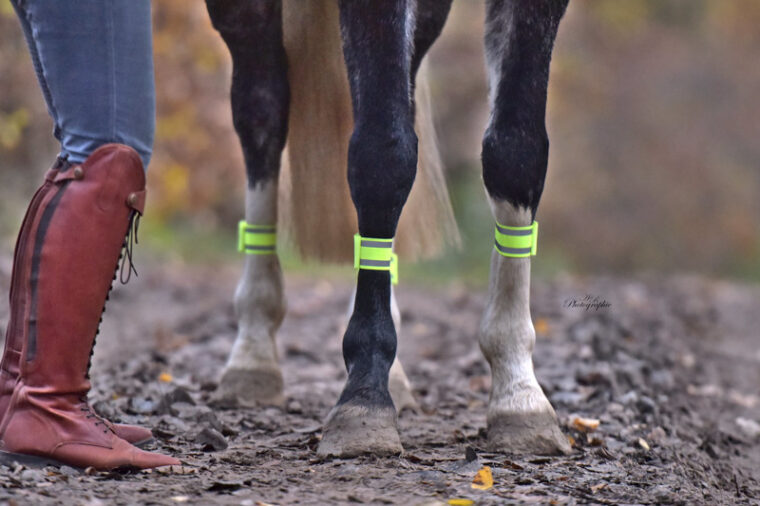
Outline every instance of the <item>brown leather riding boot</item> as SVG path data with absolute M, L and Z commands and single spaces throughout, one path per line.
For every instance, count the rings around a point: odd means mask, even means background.
M 21 325 L 17 326 L 16 318 L 23 318 L 23 314 L 12 312 L 11 319 L 6 332 L 5 348 L 2 362 L 0 362 L 0 421 L 5 411 L 19 374 L 19 366 L 24 338 L 23 331 L 25 327 Z M 37 216 L 42 195 L 36 195 L 28 210 L 17 241 L 14 262 L 14 279 L 21 274 L 21 262 L 18 258 L 22 251 L 27 255 L 30 241 L 32 223 L 38 223 Z M 140 446 L 153 441 L 153 434 L 149 429 L 134 425 L 114 423 L 106 421 L 117 436 L 135 445 Z M 14 301 L 14 286 L 18 283 L 14 282 L 11 288 L 11 305 Z M 57 161 L 54 170 L 58 170 L 62 168 L 63 161 Z M 51 191 L 43 186 L 38 193 L 45 191 Z
M 135 217 L 142 213 L 145 200 L 145 177 L 140 158 L 134 150 L 123 145 L 109 144 L 98 149 L 80 166 L 61 161 L 48 172 L 45 182 L 33 198 L 23 224 L 16 247 L 11 287 L 11 311 L 0 375 L 0 459 L 26 463 L 55 464 L 102 469 L 129 467 L 145 468 L 179 464 L 178 460 L 167 456 L 144 452 L 116 435 L 117 427 L 96 415 L 87 401 L 89 363 L 101 316 L 123 245 Z M 135 431 L 128 427 L 127 432 L 135 438 Z

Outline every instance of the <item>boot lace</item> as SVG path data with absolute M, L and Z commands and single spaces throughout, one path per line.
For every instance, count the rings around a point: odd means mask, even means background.
M 138 276 L 133 259 L 133 251 L 134 245 L 139 243 L 138 233 L 141 214 L 135 211 L 131 212 L 127 236 L 124 242 L 122 253 L 120 256 L 121 263 L 119 277 L 121 284 L 127 284 L 131 278 L 132 274 Z M 125 276 L 125 265 L 128 263 Z
M 97 338 L 100 332 L 100 328 L 106 308 L 107 303 L 110 299 L 110 294 L 113 289 L 113 282 L 118 278 L 122 284 L 127 284 L 133 272 L 136 277 L 138 274 L 133 259 L 133 246 L 139 242 L 138 237 L 138 232 L 141 215 L 137 211 L 132 211 L 129 220 L 128 232 L 122 245 L 122 249 L 116 264 L 114 274 L 104 303 L 96 332 L 89 355 L 85 378 L 89 381 L 92 359 Z M 128 265 L 126 277 L 124 273 L 126 262 Z
M 96 427 L 102 424 L 103 428 L 103 433 L 114 432 L 112 426 L 108 423 L 100 416 L 96 413 L 94 411 L 90 405 L 86 394 L 82 394 L 78 399 L 82 402 L 82 406 L 80 407 L 80 411 L 86 413 L 86 419 L 93 419 Z

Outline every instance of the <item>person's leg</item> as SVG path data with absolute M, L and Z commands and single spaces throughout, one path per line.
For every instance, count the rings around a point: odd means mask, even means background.
M 55 134 L 62 144 L 62 154 L 31 202 L 17 241 L 11 287 L 11 313 L 0 371 L 0 436 L 3 448 L 0 459 L 41 463 L 54 462 L 108 469 L 122 465 L 146 467 L 179 463 L 173 459 L 141 452 L 129 445 L 150 439 L 151 431 L 138 427 L 112 424 L 94 414 L 88 403 L 89 359 L 111 280 L 127 231 L 145 203 L 144 166 L 150 158 L 154 125 L 154 102 L 150 31 L 150 6 L 147 0 L 134 3 L 125 0 L 68 2 L 14 0 L 45 99 L 55 124 Z M 44 425 L 30 441 L 29 416 Z M 68 298 L 72 289 L 87 287 L 88 293 Z M 60 309 L 70 302 L 77 306 L 65 312 Z M 70 284 L 65 277 L 70 275 L 79 282 Z
M 61 155 L 74 163 L 82 163 L 99 146 L 109 143 L 125 144 L 137 150 L 146 168 L 151 156 L 155 125 L 155 97 L 152 52 L 150 0 L 78 0 L 72 3 L 53 0 L 11 0 L 22 24 L 44 96 L 55 125 L 54 135 L 61 141 Z

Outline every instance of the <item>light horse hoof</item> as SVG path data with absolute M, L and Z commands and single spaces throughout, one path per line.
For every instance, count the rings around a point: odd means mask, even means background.
M 214 397 L 232 401 L 240 407 L 254 407 L 263 405 L 272 406 L 283 406 L 285 402 L 283 391 L 283 379 L 281 371 L 275 368 L 245 369 L 232 368 L 225 370 Z
M 488 445 L 492 451 L 503 453 L 543 455 L 569 455 L 572 451 L 569 441 L 559 428 L 556 415 L 553 410 L 531 413 L 506 413 L 488 414 Z

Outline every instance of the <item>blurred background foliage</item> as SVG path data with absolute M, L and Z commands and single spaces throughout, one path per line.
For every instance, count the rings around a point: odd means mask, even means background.
M 760 280 L 760 100 L 760 67 L 756 61 L 760 50 L 760 1 L 750 0 L 572 0 L 556 44 L 549 101 L 548 123 L 552 147 L 549 174 L 538 217 L 542 231 L 535 271 L 542 276 L 568 271 L 576 273 L 697 272 L 712 276 Z M 245 185 L 241 154 L 232 128 L 228 98 L 230 63 L 225 49 L 211 27 L 202 1 L 154 0 L 154 43 L 158 100 L 157 142 L 149 174 L 150 198 L 142 236 L 150 253 L 179 261 L 213 262 L 233 259 L 235 225 L 242 215 Z M 430 55 L 436 121 L 456 212 L 467 248 L 416 266 L 402 267 L 415 280 L 456 280 L 477 284 L 485 282 L 492 239 L 492 221 L 482 188 L 479 163 L 480 139 L 488 116 L 482 38 L 483 0 L 455 0 L 450 22 Z M 27 202 L 56 153 L 52 130 L 17 21 L 8 0 L 0 0 L 0 249 L 10 251 Z M 285 250 L 286 269 L 309 269 Z

